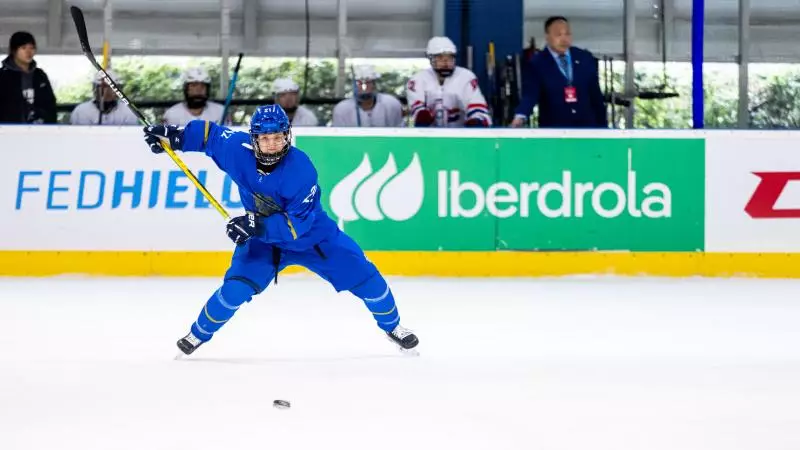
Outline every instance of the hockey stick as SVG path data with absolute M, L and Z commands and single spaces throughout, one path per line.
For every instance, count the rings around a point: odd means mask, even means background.
M 488 48 L 486 65 L 488 82 L 487 103 L 490 117 L 494 120 L 495 119 L 496 103 L 497 84 L 496 75 L 496 62 L 495 45 L 493 41 L 489 41 Z
M 96 69 L 103 74 L 103 78 L 106 83 L 114 92 L 119 99 L 126 105 L 130 107 L 139 120 L 147 126 L 152 125 L 144 115 L 127 97 L 118 87 L 108 74 L 98 62 L 92 52 L 89 42 L 86 25 L 83 13 L 81 9 L 75 6 L 71 6 L 70 10 L 79 36 L 79 40 L 84 54 Z M 165 140 L 162 140 L 162 146 L 166 152 L 176 164 L 200 191 L 203 195 L 226 220 L 230 220 L 231 217 L 221 204 L 214 198 L 171 148 Z
M 361 123 L 359 107 L 358 98 L 357 93 L 358 85 L 355 74 L 354 68 L 351 64 L 350 68 L 351 76 L 353 80 L 353 96 L 355 107 L 355 111 L 357 126 L 361 128 Z
M 102 66 L 105 70 L 109 70 L 110 58 L 110 48 L 108 40 L 104 40 L 103 47 L 103 61 Z M 98 125 L 102 125 L 103 113 L 105 101 L 104 100 L 104 90 L 101 85 L 99 88 L 100 95 L 98 105 L 99 103 Z
M 223 125 L 228 112 L 229 107 L 233 97 L 241 62 L 243 57 L 243 53 L 239 53 L 237 62 L 230 82 L 229 91 L 226 98 L 222 115 L 219 124 Z

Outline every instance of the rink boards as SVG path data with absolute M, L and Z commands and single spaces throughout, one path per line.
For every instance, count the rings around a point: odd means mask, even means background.
M 576 131 L 365 129 L 300 129 L 295 130 L 296 144 L 310 155 L 318 167 L 323 206 L 340 227 L 363 245 L 372 260 L 388 275 L 523 276 L 582 274 L 749 276 L 800 277 L 796 254 L 800 252 L 800 161 L 795 149 L 800 132 L 714 131 Z M 73 273 L 108 275 L 221 275 L 230 261 L 231 245 L 224 233 L 224 221 L 166 155 L 152 155 L 142 141 L 140 127 L 24 127 L 0 126 L 0 147 L 7 159 L 0 169 L 0 236 L 0 275 L 47 275 Z M 232 216 L 242 212 L 237 189 L 207 156 L 193 153 L 179 155 Z

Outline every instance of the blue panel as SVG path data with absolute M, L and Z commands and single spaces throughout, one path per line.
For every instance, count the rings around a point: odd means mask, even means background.
M 703 84 L 703 71 L 704 49 L 703 41 L 704 33 L 704 0 L 693 0 L 692 23 L 692 96 L 693 128 L 699 129 L 704 128 L 704 107 Z
M 467 44 L 473 47 L 473 69 L 479 80 L 481 88 L 488 101 L 491 96 L 490 89 L 492 89 L 487 71 L 487 54 L 491 40 L 495 45 L 495 61 L 498 68 L 502 66 L 506 56 L 521 53 L 523 44 L 523 24 L 524 0 L 447 0 L 445 14 L 445 33 L 457 45 L 459 54 L 458 64 L 467 67 Z

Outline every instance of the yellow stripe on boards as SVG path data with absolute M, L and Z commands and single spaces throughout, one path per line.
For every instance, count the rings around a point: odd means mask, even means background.
M 746 253 L 656 252 L 650 253 L 604 252 L 454 252 L 379 251 L 366 253 L 385 275 L 419 276 L 520 277 L 592 274 L 639 276 L 743 276 L 781 278 L 800 278 L 800 253 Z M 0 276 L 46 276 L 66 274 L 79 274 L 113 276 L 223 276 L 230 263 L 232 252 L 132 252 L 102 251 L 94 252 L 72 251 L 0 251 Z M 302 270 L 293 266 L 282 273 L 296 273 Z

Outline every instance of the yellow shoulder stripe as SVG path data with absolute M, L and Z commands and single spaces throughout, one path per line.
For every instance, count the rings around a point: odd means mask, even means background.
M 293 226 L 293 224 L 288 214 L 284 212 L 285 218 L 286 216 L 288 226 L 290 230 L 293 240 L 297 240 L 297 235 L 296 231 Z

